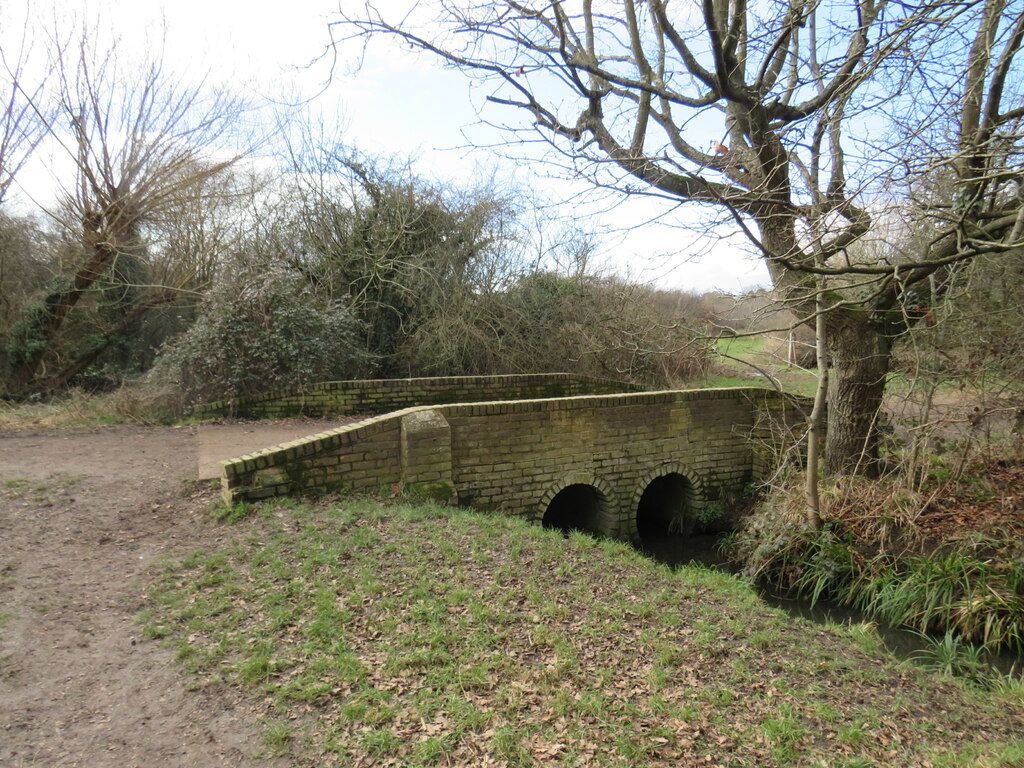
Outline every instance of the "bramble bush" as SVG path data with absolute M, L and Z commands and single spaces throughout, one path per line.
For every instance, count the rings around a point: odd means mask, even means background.
M 342 301 L 328 302 L 317 296 L 299 273 L 277 261 L 261 264 L 243 265 L 235 271 L 225 270 L 222 278 L 204 298 L 196 323 L 187 331 L 166 344 L 149 377 L 150 383 L 170 389 L 179 400 L 179 411 L 201 402 L 242 398 L 279 387 L 300 385 L 307 382 L 359 377 L 369 361 L 358 338 L 360 325 Z

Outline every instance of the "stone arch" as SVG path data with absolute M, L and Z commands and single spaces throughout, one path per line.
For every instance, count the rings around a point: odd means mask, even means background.
M 536 520 L 543 524 L 565 529 L 569 527 L 567 519 L 554 519 L 562 517 L 564 510 L 553 509 L 553 503 L 558 504 L 560 500 L 567 505 L 573 505 L 585 507 L 580 511 L 580 529 L 593 533 L 613 536 L 618 534 L 616 520 L 616 507 L 610 487 L 602 480 L 584 471 L 567 475 L 552 484 L 543 495 L 537 507 Z M 556 518 L 550 517 L 553 512 Z
M 654 467 L 641 476 L 632 496 L 624 520 L 624 535 L 635 541 L 640 539 L 640 531 L 638 525 L 638 515 L 644 495 L 658 479 L 676 476 L 683 478 L 687 486 L 686 510 L 691 516 L 704 506 L 706 499 L 705 485 L 703 476 L 687 465 L 677 462 L 669 462 Z

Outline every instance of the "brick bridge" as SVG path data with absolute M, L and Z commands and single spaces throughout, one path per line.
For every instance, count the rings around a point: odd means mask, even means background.
M 785 433 L 801 421 L 797 399 L 757 387 L 591 395 L 422 406 L 399 410 L 222 463 L 222 489 L 226 501 L 257 500 L 280 495 L 343 490 L 369 491 L 400 486 L 410 493 L 524 517 L 562 528 L 577 528 L 626 539 L 674 526 L 686 530 L 728 511 L 731 501 L 770 467 L 769 436 Z

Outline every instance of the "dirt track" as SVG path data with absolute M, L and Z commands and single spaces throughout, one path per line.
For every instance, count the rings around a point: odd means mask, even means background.
M 119 428 L 35 434 L 0 434 L 0 765 L 12 768 L 24 766 L 261 766 L 259 728 L 251 712 L 221 690 L 216 695 L 186 690 L 187 679 L 175 666 L 172 652 L 156 642 L 143 640 L 137 617 L 146 583 L 164 557 L 211 545 L 233 532 L 209 521 L 208 509 L 216 494 L 209 483 L 195 481 L 201 464 L 208 476 L 215 461 L 338 424 L 308 421 L 221 425 L 201 428 Z

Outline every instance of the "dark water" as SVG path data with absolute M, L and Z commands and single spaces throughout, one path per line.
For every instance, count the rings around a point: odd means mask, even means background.
M 734 572 L 727 559 L 722 555 L 720 546 L 724 540 L 725 534 L 705 534 L 683 535 L 662 534 L 658 536 L 643 539 L 637 547 L 642 553 L 655 560 L 673 567 L 692 564 Z
M 818 624 L 846 624 L 873 623 L 883 643 L 897 658 L 910 659 L 928 649 L 930 645 L 926 638 L 909 629 L 886 626 L 860 611 L 823 600 L 812 605 L 808 599 L 762 592 L 760 596 L 765 603 L 781 609 L 793 616 L 798 616 Z M 646 539 L 638 546 L 639 550 L 656 561 L 675 567 L 682 565 L 694 565 L 734 572 L 736 571 L 720 551 L 725 534 L 701 534 L 688 536 L 664 534 Z M 1024 656 L 1005 651 L 998 654 L 989 654 L 984 661 L 993 668 L 1003 673 L 1015 672 L 1019 675 L 1024 668 Z

